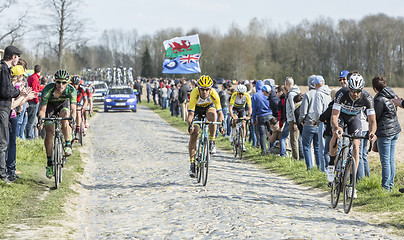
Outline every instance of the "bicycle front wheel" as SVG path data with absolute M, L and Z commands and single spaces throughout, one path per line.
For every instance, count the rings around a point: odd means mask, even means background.
M 196 154 L 195 162 L 196 168 L 196 173 L 197 183 L 200 183 L 201 181 L 201 157 L 202 148 L 203 148 L 201 140 L 199 140 L 198 145 L 198 146 Z
M 244 141 L 243 132 L 240 128 L 240 131 L 238 133 L 239 144 L 238 145 L 239 158 L 242 159 L 243 149 Z
M 233 149 L 234 157 L 237 157 L 238 151 L 238 145 L 239 141 L 238 138 L 238 134 L 237 131 L 234 135 L 233 140 Z M 233 130 L 236 131 L 236 129 Z
M 79 142 L 82 147 L 83 145 L 83 139 L 84 129 L 84 125 L 82 121 L 80 125 L 79 138 Z
M 205 138 L 205 140 L 203 150 L 201 165 L 202 184 L 204 186 L 206 186 L 208 175 L 208 165 L 210 156 L 209 147 L 209 142 L 207 138 Z
M 356 184 L 356 168 L 355 159 L 352 157 L 350 157 L 347 162 L 345 167 L 344 180 L 344 185 L 343 183 L 344 189 L 344 212 L 348 214 L 351 209 L 353 204 L 354 195 Z

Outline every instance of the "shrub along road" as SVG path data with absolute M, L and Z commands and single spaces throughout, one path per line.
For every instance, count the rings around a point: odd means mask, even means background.
M 100 113 L 91 126 L 91 133 L 88 137 L 86 150 L 88 157 L 78 204 L 77 224 L 76 238 L 98 239 L 167 238 L 188 238 L 281 239 L 301 238 L 322 239 L 394 239 L 399 237 L 388 234 L 390 230 L 367 222 L 367 215 L 352 211 L 347 216 L 339 205 L 337 209 L 331 209 L 329 202 L 329 193 L 293 183 L 292 181 L 269 172 L 245 161 L 235 160 L 229 153 L 219 150 L 210 163 L 208 184 L 204 187 L 188 176 L 189 164 L 187 145 L 188 136 L 167 124 L 160 117 L 141 104 L 137 113 L 125 112 Z

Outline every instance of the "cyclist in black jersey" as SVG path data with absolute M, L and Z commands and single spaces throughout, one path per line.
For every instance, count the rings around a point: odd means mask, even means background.
M 331 122 L 333 136 L 330 143 L 330 162 L 326 172 L 328 181 L 332 182 L 334 178 L 334 162 L 337 154 L 338 146 L 334 147 L 335 142 L 342 138 L 343 129 L 347 129 L 347 133 L 354 136 L 361 136 L 362 132 L 360 114 L 363 109 L 366 114 L 369 124 L 369 141 L 375 141 L 376 139 L 375 133 L 377 127 L 375 113 L 373 104 L 373 100 L 369 93 L 364 90 L 363 91 L 364 83 L 363 77 L 359 74 L 352 74 L 349 78 L 348 83 L 348 87 L 345 87 L 338 91 L 335 97 L 332 111 Z M 353 139 L 353 156 L 356 161 L 356 169 L 358 169 L 359 159 L 359 153 L 360 139 Z

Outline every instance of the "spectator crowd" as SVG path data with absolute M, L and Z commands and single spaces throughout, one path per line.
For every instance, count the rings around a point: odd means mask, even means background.
M 304 161 L 307 171 L 316 168 L 322 172 L 326 173 L 329 166 L 330 158 L 329 154 L 332 135 L 331 118 L 336 93 L 342 89 L 348 89 L 348 82 L 351 75 L 359 72 L 343 70 L 337 77 L 341 86 L 330 88 L 322 75 L 312 75 L 308 77 L 307 83 L 308 91 L 303 93 L 292 77 L 287 77 L 284 81 L 277 85 L 273 79 L 234 82 L 226 80 L 220 88 L 215 82 L 213 87 L 219 94 L 224 118 L 225 136 L 231 136 L 231 119 L 229 111 L 229 103 L 230 97 L 235 91 L 237 85 L 246 85 L 247 93 L 251 96 L 252 108 L 252 119 L 248 122 L 247 139 L 253 147 L 261 149 L 261 155 L 273 154 L 283 157 L 290 157 L 297 161 Z M 397 107 L 404 107 L 404 101 L 396 95 L 392 89 L 388 87 L 386 78 L 378 76 L 370 80 L 375 94 L 372 102 L 376 115 L 377 125 L 375 151 L 377 147 L 382 168 L 382 187 L 390 191 L 394 185 L 395 167 L 395 149 L 401 129 L 397 117 Z M 145 79 L 146 85 L 147 101 L 159 105 L 164 109 L 168 108 L 173 116 L 177 116 L 186 122 L 189 98 L 189 94 L 196 85 L 196 80 L 174 79 Z M 359 163 L 357 171 L 357 181 L 371 174 L 367 157 L 369 140 L 363 138 L 360 142 Z M 367 136 L 369 132 L 369 124 L 366 117 L 366 111 L 362 110 L 360 114 L 361 122 L 361 136 Z M 342 139 L 345 144 L 347 139 Z
M 307 83 L 308 91 L 303 93 L 292 77 L 288 77 L 277 85 L 274 79 L 234 82 L 228 81 L 224 82 L 220 89 L 216 81 L 212 87 L 219 93 L 224 118 L 225 136 L 231 135 L 231 119 L 229 111 L 229 103 L 230 97 L 236 90 L 235 85 L 244 85 L 251 98 L 252 117 L 247 126 L 247 139 L 253 147 L 261 149 L 261 155 L 274 154 L 283 157 L 291 157 L 297 161 L 304 161 L 308 171 L 316 167 L 323 172 L 327 172 L 330 161 L 329 155 L 332 132 L 330 121 L 337 92 L 347 88 L 350 77 L 355 71 L 351 72 L 344 70 L 339 75 L 340 88 L 330 89 L 326 84 L 326 80 L 320 75 L 312 75 L 308 77 Z M 1 61 L 0 90 L 0 177 L 2 181 L 14 181 L 19 177 L 16 171 L 16 138 L 31 140 L 36 138 L 40 135 L 36 127 L 37 116 L 40 99 L 40 93 L 47 81 L 42 74 L 42 68 L 39 64 L 34 66 L 34 73 L 28 76 L 26 72 L 28 64 L 25 60 L 21 58 L 22 52 L 16 46 L 8 46 Z M 387 79 L 381 76 L 376 76 L 371 81 L 375 95 L 372 101 L 376 117 L 377 127 L 375 134 L 377 138 L 376 148 L 379 154 L 382 170 L 382 179 L 381 186 L 387 190 L 392 190 L 394 185 L 395 169 L 395 149 L 401 130 L 397 116 L 397 107 L 404 107 L 404 100 L 399 98 L 387 84 Z M 197 85 L 196 80 L 176 79 L 150 79 L 140 78 L 133 83 L 134 89 L 142 94 L 143 90 L 142 83 L 145 84 L 147 102 L 152 102 L 164 109 L 169 109 L 171 115 L 187 121 L 189 98 L 190 93 Z M 370 175 L 367 153 L 368 140 L 364 139 L 360 141 L 359 163 L 357 176 L 358 180 Z M 369 124 L 366 117 L 367 112 L 360 112 L 361 125 L 361 135 L 366 136 L 369 131 Z

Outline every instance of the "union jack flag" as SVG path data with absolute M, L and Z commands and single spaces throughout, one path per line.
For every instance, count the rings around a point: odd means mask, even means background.
M 180 57 L 180 63 L 183 64 L 187 64 L 192 63 L 190 62 L 197 63 L 199 61 L 200 55 L 201 54 L 194 54 L 190 55 L 184 55 Z

